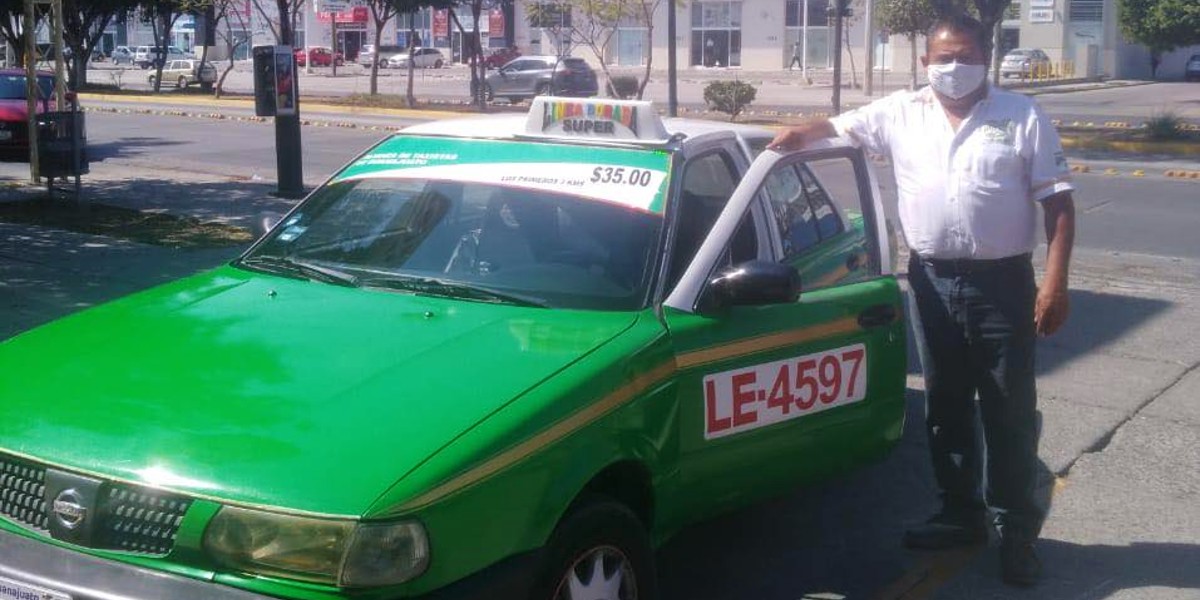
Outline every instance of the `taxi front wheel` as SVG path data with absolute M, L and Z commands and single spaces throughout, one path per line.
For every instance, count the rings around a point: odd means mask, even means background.
M 597 499 L 588 502 L 573 511 L 558 525 L 547 547 L 545 569 L 539 585 L 535 588 L 533 600 L 582 600 L 596 598 L 608 598 L 614 600 L 654 600 L 657 596 L 656 576 L 648 536 L 639 519 L 624 505 L 608 499 Z

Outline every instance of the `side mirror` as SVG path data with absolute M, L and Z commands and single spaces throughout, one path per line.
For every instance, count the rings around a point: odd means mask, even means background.
M 718 309 L 734 306 L 753 306 L 792 303 L 799 298 L 801 291 L 801 281 L 799 272 L 790 265 L 757 260 L 752 260 L 724 269 L 710 282 L 703 299 L 706 308 Z

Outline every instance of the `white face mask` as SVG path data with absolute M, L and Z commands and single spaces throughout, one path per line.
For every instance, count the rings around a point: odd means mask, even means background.
M 930 64 L 927 68 L 927 76 L 931 87 L 940 94 L 955 100 L 960 99 L 977 90 L 984 82 L 986 75 L 986 66 L 953 62 L 949 64 Z

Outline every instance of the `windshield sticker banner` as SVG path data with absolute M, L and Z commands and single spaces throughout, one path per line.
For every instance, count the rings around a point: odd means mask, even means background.
M 541 143 L 411 137 L 398 137 L 384 143 L 352 164 L 336 177 L 336 181 L 370 178 L 433 179 L 490 184 L 568 194 L 616 204 L 643 211 L 662 213 L 669 169 L 669 155 L 664 151 L 590 147 Z

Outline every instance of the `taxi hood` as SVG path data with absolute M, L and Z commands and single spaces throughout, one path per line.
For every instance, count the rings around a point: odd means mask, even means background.
M 256 274 L 225 267 L 73 315 L 0 344 L 0 450 L 67 468 L 213 498 L 329 514 L 358 515 L 402 476 L 506 403 L 629 328 L 637 313 L 571 311 L 478 303 L 351 288 Z

